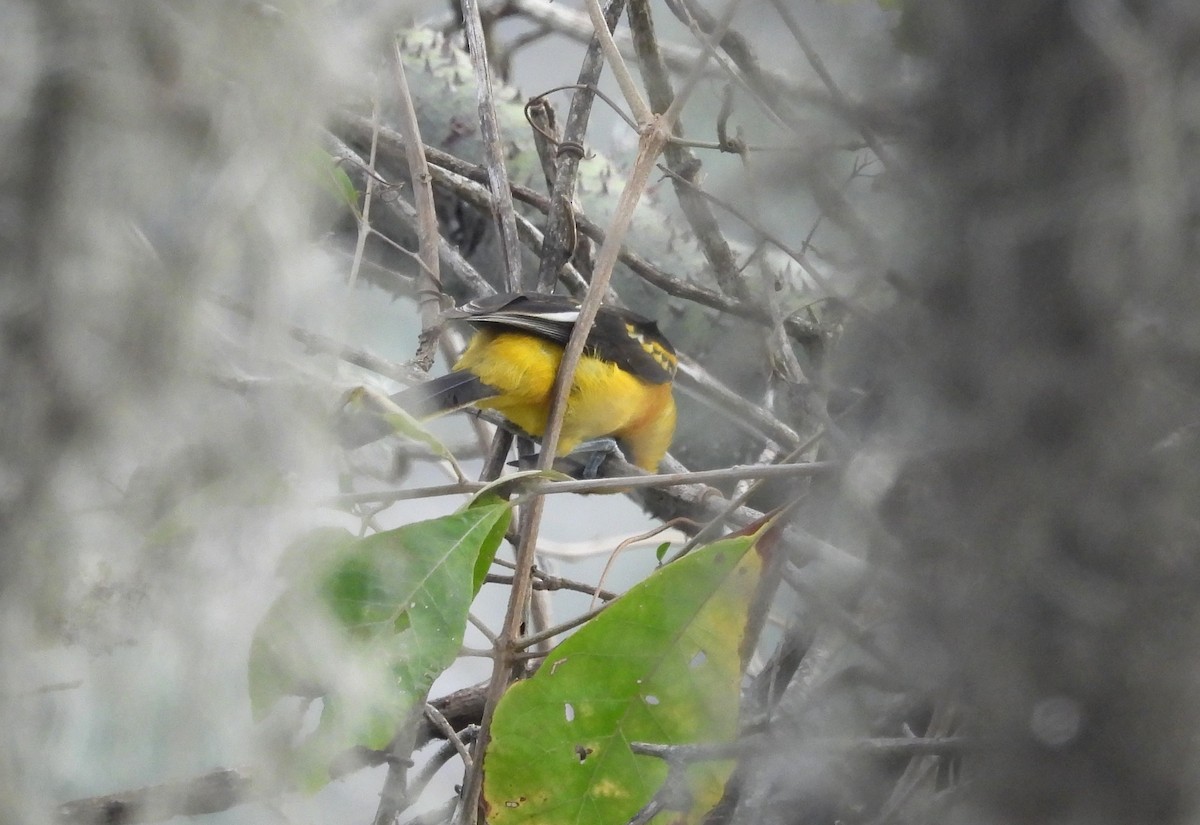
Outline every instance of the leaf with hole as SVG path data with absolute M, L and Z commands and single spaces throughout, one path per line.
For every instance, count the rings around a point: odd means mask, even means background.
M 491 825 L 562 822 L 583 825 L 626 822 L 652 798 L 668 776 L 664 761 L 632 753 L 630 742 L 670 744 L 728 742 L 735 736 L 742 665 L 739 651 L 762 567 L 755 536 L 721 540 L 665 567 L 628 592 L 551 652 L 533 677 L 510 688 L 497 707 L 485 767 L 485 799 Z M 729 770 L 729 763 L 698 763 L 687 769 L 687 789 L 694 801 L 685 820 L 695 821 L 718 800 Z

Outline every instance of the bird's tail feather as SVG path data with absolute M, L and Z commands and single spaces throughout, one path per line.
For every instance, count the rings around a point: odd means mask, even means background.
M 458 410 L 484 399 L 497 395 L 499 391 L 483 382 L 473 373 L 464 370 L 454 372 L 408 388 L 391 396 L 391 400 L 417 418 L 429 418 Z

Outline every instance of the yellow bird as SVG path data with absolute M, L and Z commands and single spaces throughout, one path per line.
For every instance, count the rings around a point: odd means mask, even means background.
M 537 439 L 545 432 L 553 385 L 564 348 L 579 317 L 579 303 L 570 298 L 536 293 L 507 293 L 472 301 L 445 314 L 448 318 L 465 320 L 477 330 L 451 373 L 393 395 L 393 400 L 415 416 L 428 418 L 468 406 L 495 411 L 521 431 Z M 632 463 L 653 473 L 670 446 L 676 423 L 676 409 L 671 386 L 678 362 L 673 348 L 651 320 L 626 309 L 601 306 L 574 376 L 558 450 L 564 456 L 588 441 L 613 438 Z

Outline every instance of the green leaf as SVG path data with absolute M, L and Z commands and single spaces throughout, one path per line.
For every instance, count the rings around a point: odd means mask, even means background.
M 315 182 L 320 189 L 340 203 L 348 207 L 356 216 L 359 212 L 358 204 L 359 194 L 351 178 L 336 160 L 323 150 L 316 149 L 306 153 L 305 162 L 308 178 Z
M 563 822 L 578 825 L 626 822 L 651 799 L 668 775 L 664 761 L 632 753 L 629 742 L 673 744 L 729 741 L 735 736 L 742 666 L 739 649 L 761 567 L 752 536 L 719 541 L 663 568 L 631 590 L 551 652 L 533 678 L 513 686 L 498 704 L 485 763 L 485 798 L 491 824 Z M 719 799 L 730 765 L 710 763 L 692 766 L 688 778 L 695 804 L 689 818 L 694 820 Z
M 395 432 L 423 444 L 435 455 L 450 463 L 460 481 L 465 480 L 463 471 L 450 451 L 424 424 L 385 395 L 366 387 L 357 387 L 346 394 L 343 405 L 346 410 L 372 410 Z
M 451 452 L 422 422 L 400 407 L 393 405 L 382 416 L 394 431 L 422 444 L 438 457 L 451 463 L 461 478 L 463 474 Z
M 353 414 L 368 411 L 376 415 L 394 432 L 425 445 L 434 455 L 447 461 L 461 482 L 466 480 L 461 467 L 444 444 L 420 421 L 382 393 L 360 386 L 346 393 L 342 403 L 343 413 Z M 385 432 L 374 432 L 374 438 L 384 438 Z
M 670 549 L 670 542 L 662 542 L 656 549 L 656 559 L 659 566 L 661 566 L 668 550 Z
M 476 495 L 477 497 L 490 495 L 504 497 L 514 494 L 522 494 L 528 488 L 540 481 L 570 481 L 575 480 L 571 476 L 553 469 L 541 470 L 532 469 L 518 471 L 504 475 L 484 486 Z M 515 504 L 523 503 L 521 499 L 514 502 Z
M 478 594 L 490 569 L 495 553 L 507 530 L 510 521 L 506 518 L 497 522 L 484 547 L 491 548 L 479 554 L 475 564 L 473 576 L 473 595 Z M 499 496 L 480 493 L 473 497 L 460 512 L 478 509 L 503 508 L 506 512 L 511 513 L 511 504 Z
M 280 700 L 291 695 L 324 701 L 318 731 L 304 743 L 299 760 L 308 786 L 313 788 L 318 766 L 321 783 L 329 778 L 322 770 L 331 758 L 352 745 L 384 748 L 407 713 L 423 698 L 432 682 L 458 655 L 470 604 L 483 581 L 479 569 L 486 571 L 508 525 L 509 506 L 493 500 L 451 515 L 358 539 L 343 531 L 320 530 L 291 547 L 280 569 L 290 583 L 258 626 L 250 649 L 249 684 L 252 710 L 256 718 L 265 715 Z
M 347 173 L 339 166 L 334 165 L 330 170 L 331 188 L 336 196 L 353 211 L 357 212 L 358 192 L 353 182 Z
M 387 434 L 364 422 L 357 420 L 354 416 L 368 413 L 377 417 L 395 433 L 403 435 L 424 445 L 436 456 L 450 463 L 459 480 L 464 482 L 466 477 L 450 450 L 418 419 L 395 403 L 390 397 L 370 388 L 361 386 L 352 389 L 346 393 L 342 401 L 343 425 L 353 432 L 355 428 L 369 426 L 373 438 L 380 438 Z M 371 421 L 372 426 L 378 422 Z

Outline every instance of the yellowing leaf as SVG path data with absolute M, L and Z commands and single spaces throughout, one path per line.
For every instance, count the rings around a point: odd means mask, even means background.
M 632 753 L 629 742 L 672 744 L 731 741 L 736 732 L 742 666 L 739 650 L 761 567 L 753 536 L 720 541 L 658 571 L 553 650 L 533 678 L 513 686 L 498 705 L 485 764 L 485 798 L 491 825 L 520 823 L 596 825 L 626 822 L 654 796 L 668 774 L 664 761 Z M 719 799 L 729 767 L 710 763 L 694 766 L 688 775 L 694 802 L 688 821 L 695 821 Z

